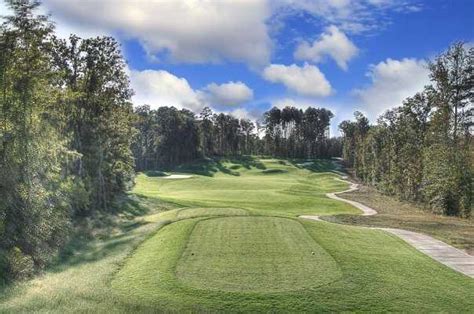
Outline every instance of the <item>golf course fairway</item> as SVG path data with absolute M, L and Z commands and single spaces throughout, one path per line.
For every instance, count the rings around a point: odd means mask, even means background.
M 235 160 L 205 161 L 184 166 L 169 174 L 180 175 L 166 179 L 151 172 L 139 174 L 130 196 L 138 204 L 151 204 L 156 208 L 128 219 L 126 224 L 75 249 L 69 258 L 38 277 L 17 286 L 0 295 L 0 313 L 25 312 L 46 312 L 62 313 L 71 311 L 116 313 L 145 312 L 283 312 L 351 311 L 390 312 L 470 312 L 474 307 L 474 280 L 431 259 L 397 237 L 384 231 L 299 218 L 300 215 L 317 215 L 360 214 L 359 210 L 343 202 L 327 198 L 326 193 L 347 190 L 348 184 L 338 179 L 340 169 L 331 161 L 261 159 L 249 157 Z
M 453 271 L 423 255 L 399 239 L 382 231 L 304 220 L 296 217 L 301 214 L 330 215 L 341 213 L 358 213 L 358 210 L 344 203 L 326 198 L 324 193 L 347 189 L 347 184 L 337 180 L 332 163 L 325 161 L 297 164 L 279 160 L 259 160 L 252 165 L 242 165 L 238 161 L 222 163 L 218 166 L 230 171 L 218 171 L 211 176 L 195 175 L 188 179 L 168 180 L 140 175 L 134 192 L 149 197 L 158 197 L 183 207 L 148 218 L 153 221 L 166 220 L 168 224 L 146 241 L 129 257 L 112 281 L 113 290 L 123 299 L 135 304 L 145 303 L 165 310 L 222 311 L 245 311 L 378 310 L 393 311 L 416 310 L 420 311 L 466 309 L 473 304 L 474 285 L 471 279 Z

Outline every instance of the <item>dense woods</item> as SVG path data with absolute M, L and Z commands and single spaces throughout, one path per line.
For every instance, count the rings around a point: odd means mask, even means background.
M 297 158 L 320 158 L 337 157 L 341 155 L 341 146 L 340 139 L 336 138 L 329 139 L 329 131 L 330 121 L 333 116 L 332 112 L 323 108 L 315 108 L 309 107 L 305 111 L 292 107 L 286 107 L 281 110 L 277 108 L 273 108 L 264 114 L 265 135 L 264 138 L 265 152 L 270 155 L 282 157 Z
M 173 107 L 161 107 L 152 111 L 149 106 L 141 106 L 134 109 L 137 116 L 135 127 L 139 131 L 133 146 L 133 150 L 138 170 L 172 167 L 198 158 L 247 155 L 261 155 L 294 158 L 327 158 L 341 155 L 342 144 L 339 138 L 328 139 L 328 132 L 330 120 L 333 116 L 330 111 L 325 109 L 309 108 L 304 111 L 293 107 L 286 107 L 281 110 L 275 107 L 265 113 L 262 121 L 255 123 L 247 119 L 239 119 L 224 113 L 213 113 L 211 109 L 206 106 L 198 116 L 186 109 L 179 110 Z M 260 137 L 261 132 L 266 135 Z
M 215 114 L 207 106 L 198 116 L 186 109 L 179 110 L 173 107 L 161 107 L 152 111 L 149 106 L 141 106 L 134 109 L 137 116 L 135 128 L 139 131 L 133 146 L 133 150 L 136 161 L 136 166 L 138 170 L 163 168 L 176 166 L 182 163 L 194 160 L 202 157 L 225 156 L 233 156 L 243 154 L 255 154 L 260 152 L 258 136 L 254 133 L 254 124 L 249 120 L 236 118 L 225 113 Z
M 412 97 L 406 99 L 402 105 L 381 115 L 375 125 L 370 125 L 368 119 L 356 111 L 355 121 L 345 121 L 340 124 L 340 128 L 343 133 L 343 158 L 354 170 L 356 175 L 366 183 L 375 186 L 385 193 L 396 196 L 402 199 L 424 203 L 435 213 L 467 217 L 472 214 L 473 198 L 474 151 L 472 139 L 473 135 L 474 115 L 473 101 L 474 97 L 474 48 L 468 48 L 461 43 L 455 44 L 429 64 L 431 84 Z
M 131 186 L 134 172 L 130 146 L 134 130 L 132 125 L 133 116 L 128 79 L 124 71 L 125 64 L 116 41 L 112 38 L 106 37 L 83 39 L 73 36 L 67 41 L 56 38 L 52 26 L 45 16 L 37 16 L 33 12 L 39 3 L 32 1 L 10 1 L 10 6 L 14 12 L 0 28 L 0 200 L 0 280 L 25 277 L 45 265 L 68 238 L 73 220 L 92 215 L 97 211 L 110 211 L 115 197 Z

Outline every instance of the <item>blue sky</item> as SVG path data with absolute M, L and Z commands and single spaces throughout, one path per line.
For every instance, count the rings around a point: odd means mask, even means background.
M 136 105 L 147 103 L 153 107 L 173 105 L 198 112 L 205 106 L 255 120 L 271 106 L 326 107 L 335 113 L 331 130 L 337 135 L 337 123 L 350 117 L 355 110 L 363 111 L 373 120 L 386 109 L 399 105 L 403 99 L 419 90 L 429 82 L 424 60 L 434 57 L 455 41 L 474 42 L 474 0 L 468 0 L 310 0 L 188 0 L 135 1 L 129 0 L 44 0 L 42 11 L 51 14 L 60 35 L 65 37 L 71 32 L 84 36 L 113 35 L 120 41 L 129 66 L 131 83 L 136 93 L 133 100 Z M 6 13 L 6 7 L 0 6 L 1 13 Z

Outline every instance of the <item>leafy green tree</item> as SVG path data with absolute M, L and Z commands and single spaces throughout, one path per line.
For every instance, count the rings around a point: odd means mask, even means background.
M 212 115 L 213 115 L 212 111 L 209 107 L 205 107 L 200 114 L 201 121 L 200 124 L 201 145 L 203 156 L 212 156 L 215 150 L 214 135 L 214 127 L 212 119 Z
M 134 165 L 133 156 L 130 148 L 134 134 L 133 122 L 134 116 L 130 99 L 132 92 L 129 86 L 129 81 L 125 71 L 125 63 L 121 54 L 119 45 L 112 37 L 100 37 L 88 39 L 81 39 L 73 35 L 68 41 L 60 40 L 55 41 L 54 50 L 56 62 L 55 66 L 62 75 L 60 84 L 67 89 L 63 90 L 64 102 L 69 104 L 67 111 L 68 123 L 66 131 L 71 137 L 70 144 L 72 149 L 80 154 L 81 158 L 71 166 L 70 171 L 81 180 L 84 193 L 88 195 L 88 201 L 76 208 L 77 214 L 84 215 L 96 209 L 108 210 L 116 195 L 122 193 L 130 187 L 133 181 L 134 171 Z
M 331 142 L 327 141 L 327 132 L 333 115 L 329 110 L 322 108 L 309 108 L 304 111 L 291 107 L 286 107 L 281 110 L 275 107 L 264 113 L 266 153 L 273 156 L 300 158 L 331 157 L 328 153 L 330 151 L 329 146 Z M 340 150 L 334 153 L 339 156 Z
M 90 215 L 96 210 L 108 210 L 115 197 L 130 187 L 133 181 L 133 158 L 130 147 L 135 131 L 132 124 L 134 117 L 130 100 L 131 92 L 125 70 L 125 64 L 115 39 L 107 37 L 82 40 L 76 36 L 71 36 L 68 42 L 55 37 L 53 28 L 47 18 L 34 13 L 40 2 L 31 0 L 12 0 L 7 2 L 14 13 L 0 26 L 0 199 L 0 280 L 24 277 L 45 266 L 63 244 L 67 241 L 69 232 L 78 216 Z
M 343 156 L 347 163 L 354 168 L 355 174 L 365 182 L 375 186 L 385 193 L 396 196 L 402 199 L 425 203 L 435 213 L 467 217 L 471 215 L 473 202 L 473 149 L 472 140 L 474 80 L 474 48 L 467 49 L 462 43 L 456 43 L 429 64 L 432 84 L 412 97 L 406 99 L 400 107 L 388 111 L 379 118 L 376 125 L 369 127 L 368 121 L 362 116 L 356 113 L 356 122 L 345 121 L 339 126 L 343 133 Z
M 46 17 L 34 15 L 34 10 L 39 4 L 35 1 L 10 1 L 9 5 L 15 14 L 6 18 L 6 22 L 0 27 L 0 85 L 1 89 L 0 106 L 0 179 L 0 253 L 0 272 L 11 278 L 28 276 L 37 268 L 44 266 L 54 253 L 65 241 L 69 226 L 70 208 L 68 197 L 71 191 L 70 177 L 61 171 L 67 160 L 73 158 L 58 130 L 64 123 L 60 110 L 56 110 L 58 92 L 52 86 L 56 75 L 52 70 L 51 58 L 47 52 L 51 49 L 52 26 L 48 22 Z
M 472 135 L 469 130 L 472 117 L 472 103 L 474 92 L 474 48 L 467 50 L 462 43 L 456 43 L 434 61 L 430 63 L 431 78 L 433 85 L 430 90 L 434 111 L 431 117 L 431 121 L 427 139 L 430 149 L 425 151 L 425 159 L 426 165 L 424 173 L 424 191 L 430 205 L 434 211 L 452 215 L 469 216 L 472 210 L 473 172 L 471 141 Z

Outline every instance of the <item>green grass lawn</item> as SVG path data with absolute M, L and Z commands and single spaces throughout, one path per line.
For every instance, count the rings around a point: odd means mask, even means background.
M 299 222 L 290 219 L 270 217 L 225 217 L 199 221 L 195 225 L 176 268 L 176 278 L 184 285 L 188 285 L 200 289 L 210 289 L 235 292 L 256 291 L 266 292 L 300 290 L 333 282 L 342 276 L 337 264 L 327 252 L 310 236 Z
M 260 163 L 258 167 L 248 167 L 242 166 L 230 173 L 220 171 L 211 176 L 196 176 L 190 179 L 182 180 L 167 180 L 157 177 L 150 177 L 143 174 L 139 175 L 138 180 L 143 183 L 136 186 L 135 193 L 144 195 L 148 197 L 158 197 L 163 200 L 189 207 L 226 207 L 239 208 L 257 211 L 263 214 L 293 216 L 304 214 L 330 215 L 342 213 L 360 213 L 358 210 L 344 203 L 331 200 L 325 197 L 325 193 L 345 189 L 347 185 L 343 182 L 334 180 L 335 174 L 328 172 L 317 172 L 302 168 L 289 163 L 284 163 L 280 160 L 269 159 Z M 229 162 L 221 162 L 220 167 L 226 169 L 235 168 L 240 165 Z M 318 169 L 331 170 L 331 166 L 324 162 L 314 167 Z M 281 170 L 278 172 L 267 172 L 270 170 Z
M 335 180 L 332 163 L 321 161 L 310 165 L 300 166 L 303 161 L 264 160 L 245 159 L 211 164 L 184 165 L 179 172 L 194 174 L 193 178 L 173 180 L 155 176 L 139 175 L 133 194 L 154 209 L 139 217 L 124 217 L 114 230 L 73 251 L 70 256 L 37 278 L 5 289 L 0 297 L 0 312 L 84 312 L 225 311 L 373 311 L 430 312 L 470 312 L 474 306 L 474 281 L 430 259 L 391 234 L 381 231 L 296 218 L 301 214 L 331 215 L 336 214 L 355 214 L 359 211 L 344 203 L 325 198 L 324 193 L 347 189 L 346 183 Z

